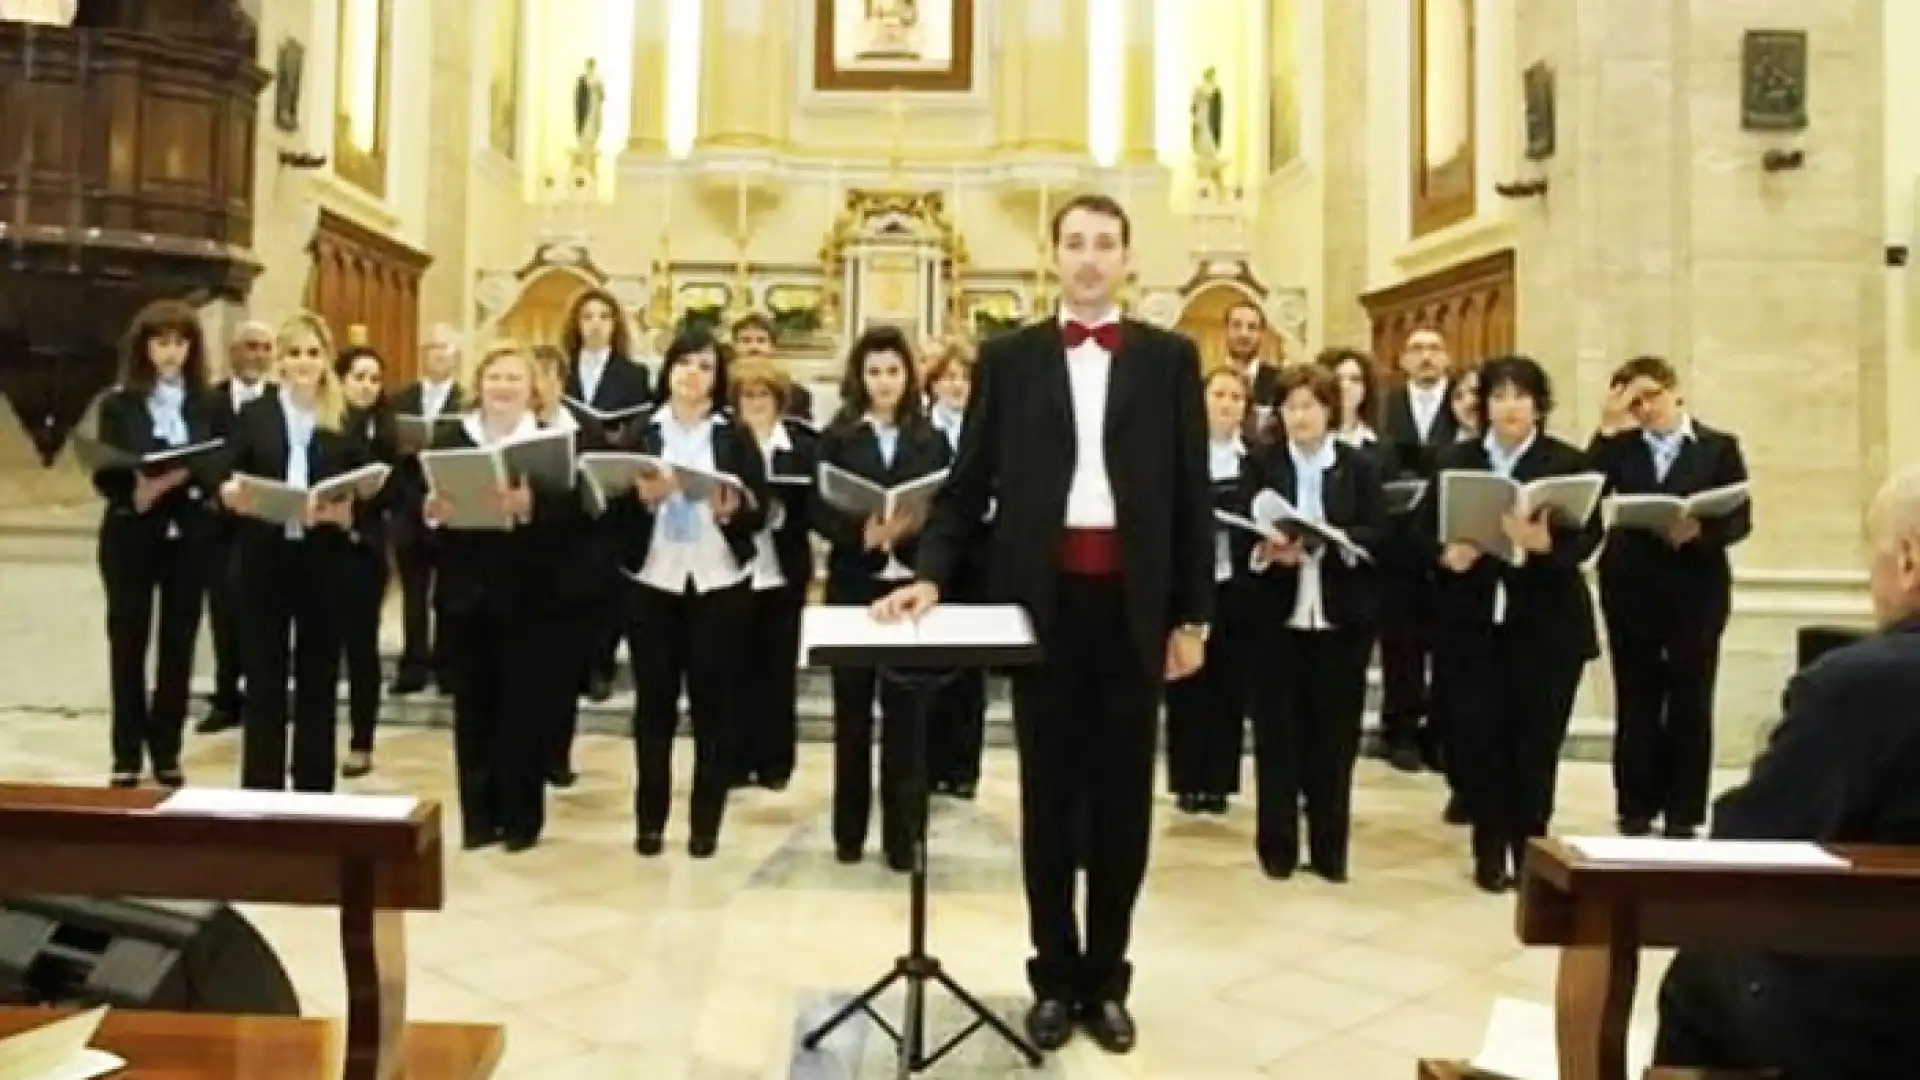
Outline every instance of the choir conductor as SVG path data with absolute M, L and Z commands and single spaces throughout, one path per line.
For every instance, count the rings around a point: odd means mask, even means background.
M 918 552 L 918 579 L 875 603 L 879 619 L 916 617 L 933 607 L 974 544 L 989 544 L 988 600 L 1022 604 L 1032 618 L 1043 656 L 1038 664 L 1015 672 L 1013 703 L 1022 792 L 1022 860 L 1034 955 L 1027 968 L 1036 1001 L 1026 1016 L 1027 1033 L 1043 1051 L 1064 1046 L 1077 1022 L 1105 1051 L 1126 1054 L 1135 1044 L 1135 1026 L 1126 1006 L 1132 971 L 1127 959 L 1132 916 L 1147 868 L 1158 715 L 1164 682 L 1193 674 L 1203 661 L 1213 594 L 1214 526 L 1210 500 L 1207 435 L 1197 351 L 1188 338 L 1121 317 L 1115 297 L 1127 273 L 1131 226 L 1122 205 L 1103 195 L 1082 195 L 1061 205 L 1051 224 L 1063 301 L 1058 315 L 985 342 L 950 477 L 931 509 Z M 1084 935 L 1074 909 L 1078 864 L 1088 875 Z M 981 528 L 992 504 L 994 527 Z

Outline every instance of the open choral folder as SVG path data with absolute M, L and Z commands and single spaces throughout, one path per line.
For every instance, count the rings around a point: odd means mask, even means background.
M 1560 1074 L 1554 1010 L 1549 1005 L 1501 997 L 1494 1002 L 1480 1052 L 1469 1063 L 1470 1075 L 1487 1080 L 1559 1080 Z M 1626 1047 L 1627 1065 L 1625 1076 L 1639 1078 L 1652 1063 L 1655 1038 L 1645 1025 L 1630 1025 Z
M 1468 543 L 1485 553 L 1517 566 L 1523 561 L 1523 551 L 1507 538 L 1502 520 L 1508 513 L 1530 518 L 1546 513 L 1559 525 L 1583 526 L 1594 512 L 1605 484 L 1605 475 L 1593 472 L 1547 477 L 1524 483 L 1495 473 L 1476 470 L 1445 470 L 1439 475 L 1439 514 L 1441 543 Z
M 431 418 L 418 414 L 400 413 L 395 415 L 395 439 L 399 450 L 403 453 L 417 453 L 433 445 L 442 434 L 460 426 L 464 419 L 464 414 L 451 411 Z
M 1321 521 L 1302 516 L 1286 498 L 1275 491 L 1268 489 L 1260 492 L 1253 501 L 1249 515 L 1244 516 L 1216 508 L 1216 519 L 1223 523 L 1249 531 L 1269 540 L 1290 539 L 1299 543 L 1311 553 L 1330 546 L 1348 561 L 1371 561 L 1371 555 L 1349 539 L 1343 530 Z
M 701 501 L 711 498 L 722 488 L 730 488 L 744 498 L 748 495 L 744 482 L 730 473 L 668 462 L 656 455 L 633 452 L 590 452 L 580 455 L 579 467 L 586 509 L 595 516 L 602 514 L 611 500 L 633 490 L 639 479 L 670 475 L 676 480 L 680 492 L 690 500 Z
M 62 1018 L 0 1040 L 0 1080 L 94 1080 L 117 1072 L 127 1067 L 129 1063 L 115 1054 L 89 1047 L 108 1011 L 106 1007 L 98 1007 Z
M 564 396 L 563 401 L 571 409 L 605 427 L 618 427 L 644 418 L 650 415 L 655 408 L 652 404 L 642 404 L 612 409 L 600 409 L 587 402 L 573 396 Z
M 513 529 L 515 521 L 500 505 L 500 492 L 509 486 L 505 463 L 498 453 L 481 447 L 423 451 L 419 457 L 431 496 L 443 501 L 448 507 L 445 517 L 434 520 L 433 525 L 449 529 L 503 531 Z
M 302 523 L 310 505 L 369 499 L 380 492 L 391 475 L 391 467 L 383 463 L 371 463 L 308 487 L 238 472 L 231 478 L 239 486 L 244 500 L 238 512 L 244 516 L 276 524 Z
M 1616 494 L 1609 499 L 1613 526 L 1620 528 L 1634 528 L 1663 533 L 1684 518 L 1704 520 L 1726 517 L 1747 503 L 1750 496 L 1749 484 L 1745 481 L 1706 490 L 1687 496 L 1678 496 L 1664 493 Z
M 819 465 L 819 487 L 821 498 L 831 506 L 857 517 L 890 521 L 901 514 L 924 518 L 934 496 L 947 479 L 949 470 L 942 469 L 911 481 L 889 488 L 829 463 Z
M 148 476 L 161 474 L 176 468 L 191 468 L 205 464 L 225 452 L 225 441 L 217 438 L 184 446 L 165 449 L 144 454 L 137 454 L 114 447 L 99 440 L 76 433 L 70 436 L 76 459 L 82 467 L 91 472 L 126 470 L 136 471 Z
M 1023 664 L 1039 656 L 1032 625 L 1025 609 L 1017 605 L 940 604 L 916 619 L 880 622 L 866 605 L 808 605 L 803 613 L 800 655 L 802 666 L 876 666 L 892 664 L 907 667 L 979 667 Z

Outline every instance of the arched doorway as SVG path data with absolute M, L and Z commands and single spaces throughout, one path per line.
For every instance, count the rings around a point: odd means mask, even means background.
M 1229 310 L 1238 305 L 1250 304 L 1266 313 L 1267 306 L 1252 288 L 1240 281 L 1231 279 L 1218 279 L 1202 284 L 1187 294 L 1175 325 L 1176 329 L 1192 338 L 1197 344 L 1203 365 L 1210 366 L 1224 361 L 1227 356 L 1225 341 L 1226 317 Z M 1282 362 L 1286 354 L 1285 342 L 1268 317 L 1267 342 L 1262 355 L 1274 363 Z
M 588 289 L 598 287 L 598 282 L 573 267 L 551 266 L 537 271 L 523 282 L 517 295 L 495 320 L 490 329 L 491 336 L 511 339 L 528 344 L 559 345 L 568 313 L 578 297 Z

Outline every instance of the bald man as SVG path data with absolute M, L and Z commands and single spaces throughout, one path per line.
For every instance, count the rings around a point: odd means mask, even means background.
M 1745 784 L 1722 795 L 1715 808 L 1714 839 L 1807 840 L 1823 843 L 1920 845 L 1920 616 L 1920 464 L 1906 468 L 1879 491 L 1869 513 L 1870 589 L 1878 631 L 1874 636 L 1824 655 L 1790 679 L 1784 697 L 1784 716 Z M 1666 975 L 1660 994 L 1660 1028 L 1656 1064 L 1733 1071 L 1780 1069 L 1787 1079 L 1910 1080 L 1920 1065 L 1920 960 L 1887 958 L 1853 959 L 1681 951 Z
M 198 733 L 214 733 L 239 727 L 244 701 L 233 583 L 231 569 L 233 528 L 237 520 L 232 514 L 222 512 L 220 526 L 204 548 L 207 604 L 215 662 L 215 686 L 206 716 L 195 726 Z M 215 437 L 226 438 L 241 407 L 268 391 L 267 375 L 273 358 L 274 330 L 262 321 L 247 321 L 239 327 L 229 345 L 228 376 L 215 385 L 210 430 Z

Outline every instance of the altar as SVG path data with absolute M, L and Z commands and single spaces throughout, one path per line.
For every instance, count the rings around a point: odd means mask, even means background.
M 942 192 L 853 190 L 848 191 L 822 246 L 821 257 L 825 286 L 824 306 L 840 320 L 826 319 L 848 342 L 874 326 L 896 326 L 917 342 L 968 329 L 961 285 L 966 267 L 966 247 L 953 225 Z

